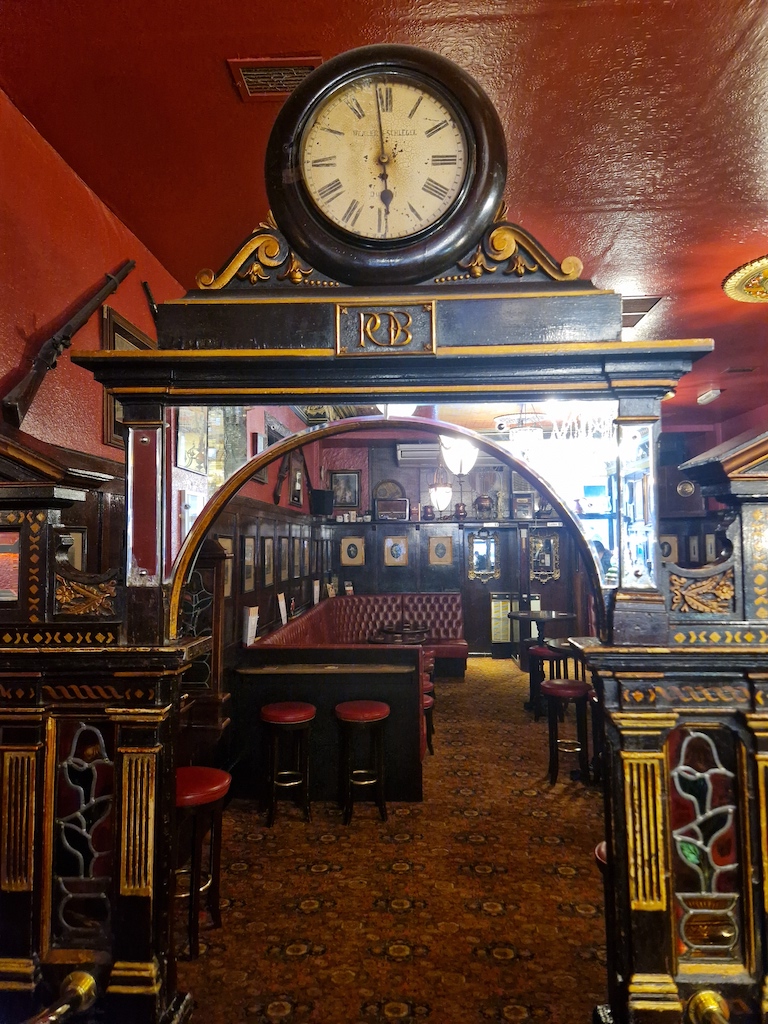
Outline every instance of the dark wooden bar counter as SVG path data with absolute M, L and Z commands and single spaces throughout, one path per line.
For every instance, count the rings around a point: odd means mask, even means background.
M 262 705 L 280 701 L 306 701 L 315 705 L 317 712 L 312 728 L 310 744 L 310 794 L 312 800 L 333 800 L 337 799 L 339 734 L 334 708 L 341 701 L 367 699 L 385 701 L 392 709 L 385 728 L 386 800 L 418 801 L 422 799 L 422 771 L 420 751 L 421 710 L 418 665 L 384 662 L 379 649 L 379 659 L 373 662 L 330 660 L 326 663 L 291 662 L 244 665 L 237 669 L 232 697 L 235 740 L 241 755 L 235 774 L 235 790 L 242 796 L 260 796 L 266 771 L 265 735 L 259 718 Z

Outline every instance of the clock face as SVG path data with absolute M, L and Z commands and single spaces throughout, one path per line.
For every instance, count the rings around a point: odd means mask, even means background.
M 466 255 L 491 225 L 502 198 L 506 175 L 506 148 L 500 120 L 488 96 L 468 74 L 441 55 L 407 45 L 379 44 L 346 52 L 321 65 L 298 85 L 278 114 L 266 149 L 265 178 L 273 218 L 292 249 L 312 267 L 338 281 L 350 284 L 401 286 L 425 281 Z
M 445 95 L 419 78 L 395 72 L 361 75 L 349 79 L 319 102 L 310 114 L 301 139 L 300 166 L 307 192 L 319 212 L 338 228 L 360 238 L 374 240 L 401 239 L 416 236 L 441 220 L 462 194 L 471 164 L 466 132 L 457 109 Z

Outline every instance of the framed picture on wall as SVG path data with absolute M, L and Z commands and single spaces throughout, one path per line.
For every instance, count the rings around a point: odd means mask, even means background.
M 290 488 L 289 497 L 290 503 L 300 507 L 303 503 L 304 487 L 303 489 L 304 469 L 303 458 L 295 452 L 291 453 L 290 466 Z
M 302 576 L 309 576 L 310 572 L 310 540 L 305 538 L 301 540 L 302 554 Z
M 292 571 L 293 578 L 299 578 L 301 574 L 301 539 L 296 537 L 293 540 L 293 551 L 292 549 L 293 559 Z
M 280 563 L 279 567 L 280 581 L 285 583 L 289 578 L 289 538 L 285 536 L 279 538 L 279 557 Z
M 232 596 L 233 567 L 233 557 L 227 557 L 224 566 L 224 597 L 228 598 Z M 234 539 L 230 536 L 218 536 L 217 539 L 221 546 L 229 556 L 234 555 Z
M 357 508 L 360 503 L 360 471 L 335 471 L 330 473 L 330 484 L 333 495 L 333 503 L 335 508 Z
M 453 538 L 450 536 L 435 536 L 429 538 L 429 564 L 435 566 L 451 566 L 453 563 Z
M 253 432 L 251 435 L 251 449 L 250 453 L 251 457 L 262 454 L 267 449 L 267 435 L 261 433 Z M 254 472 L 253 479 L 260 483 L 267 483 L 268 479 L 268 466 L 262 468 Z
M 152 349 L 157 347 L 156 342 L 133 325 L 109 306 L 103 306 L 101 346 L 103 350 L 124 351 Z M 124 435 L 122 423 L 122 408 L 120 402 L 105 391 L 103 401 L 103 444 L 124 448 Z
M 387 566 L 408 566 L 408 538 L 405 536 L 385 537 L 384 546 L 384 564 Z
M 342 538 L 340 542 L 340 560 L 342 566 L 361 566 L 365 564 L 365 555 L 364 538 L 356 536 Z
M 255 562 L 256 540 L 255 536 L 245 536 L 242 540 L 242 589 L 244 593 L 250 592 L 255 589 Z
M 271 536 L 262 538 L 263 585 L 270 588 L 274 583 L 274 540 Z

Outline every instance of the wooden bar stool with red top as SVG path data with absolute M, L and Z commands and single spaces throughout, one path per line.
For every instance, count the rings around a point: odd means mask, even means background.
M 262 722 L 267 726 L 269 734 L 268 749 L 267 810 L 267 826 L 272 827 L 274 820 L 278 795 L 281 790 L 288 789 L 298 793 L 298 803 L 303 810 L 306 821 L 311 821 L 311 813 L 309 793 L 309 738 L 311 724 L 316 714 L 316 707 L 310 703 L 294 701 L 270 703 L 262 707 L 260 715 Z
M 176 769 L 177 836 L 185 819 L 191 824 L 191 856 L 189 872 L 188 919 L 189 957 L 199 957 L 199 931 L 200 897 L 204 892 L 214 927 L 221 927 L 221 916 L 219 904 L 220 885 L 221 833 L 223 805 L 231 784 L 231 774 L 219 769 L 200 766 L 189 766 Z M 208 869 L 203 880 L 202 859 L 203 843 L 206 834 L 210 834 Z
M 588 694 L 591 688 L 587 682 L 579 679 L 546 679 L 540 685 L 541 694 L 547 699 L 549 738 L 549 765 L 548 769 L 551 785 L 557 781 L 559 767 L 559 754 L 560 750 L 578 753 L 580 778 L 584 782 L 589 782 L 589 768 L 587 726 L 587 708 Z M 558 738 L 558 725 L 564 705 L 573 700 L 576 712 L 577 742 Z
M 343 810 L 343 823 L 348 825 L 352 817 L 354 788 L 374 786 L 375 798 L 382 821 L 387 821 L 385 791 L 384 725 L 390 714 L 389 704 L 373 700 L 352 700 L 335 705 L 335 713 L 340 725 L 341 735 L 339 768 L 340 772 L 340 786 L 339 801 Z M 366 766 L 354 767 L 363 757 L 363 752 L 355 749 L 355 738 L 367 733 L 370 738 L 370 747 Z
M 545 676 L 545 665 L 549 679 L 562 678 L 568 674 L 564 669 L 567 665 L 562 655 L 544 644 L 534 644 L 528 648 L 529 668 L 529 702 L 525 709 L 534 710 L 534 717 L 537 722 L 541 715 L 541 684 L 547 676 Z

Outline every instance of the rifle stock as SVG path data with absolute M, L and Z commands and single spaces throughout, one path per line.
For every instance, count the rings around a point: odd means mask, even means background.
M 8 423 L 19 428 L 47 372 L 56 366 L 58 358 L 65 348 L 69 347 L 74 336 L 106 299 L 135 267 L 135 260 L 125 260 L 115 272 L 105 274 L 106 282 L 95 291 L 63 326 L 42 344 L 32 363 L 32 367 L 22 380 L 9 391 L 2 401 L 3 419 Z

